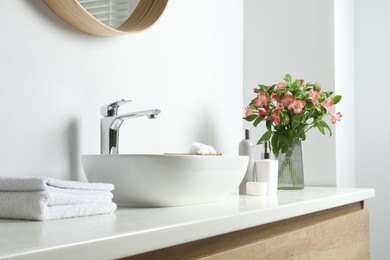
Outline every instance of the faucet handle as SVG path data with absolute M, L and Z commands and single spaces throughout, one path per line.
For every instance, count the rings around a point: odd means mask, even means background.
M 131 100 L 128 100 L 122 99 L 115 102 L 102 106 L 101 107 L 101 115 L 105 117 L 110 116 L 116 116 L 118 113 L 118 108 L 122 105 L 131 102 Z

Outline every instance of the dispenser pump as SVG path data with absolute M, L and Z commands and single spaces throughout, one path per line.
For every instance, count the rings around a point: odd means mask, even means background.
M 250 138 L 250 133 L 249 129 L 245 129 L 245 140 L 249 140 Z
M 263 159 L 270 159 L 270 155 L 269 151 L 268 147 L 269 149 L 269 144 L 266 140 L 264 143 L 264 148 Z

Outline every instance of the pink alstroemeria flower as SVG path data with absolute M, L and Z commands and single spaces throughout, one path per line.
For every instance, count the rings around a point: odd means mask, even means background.
M 258 113 L 261 118 L 264 119 L 267 117 L 268 112 L 269 111 L 264 109 L 264 108 L 260 108 L 262 109 L 259 109 Z
M 272 112 L 273 115 L 275 116 L 279 116 L 279 115 L 281 111 L 278 109 L 274 109 Z
M 282 97 L 280 101 L 281 104 L 285 107 L 289 107 L 292 103 L 296 101 L 296 99 L 291 95 L 287 95 L 283 97 Z
M 255 88 L 253 90 L 254 93 L 259 93 L 259 89 Z
M 247 117 L 256 113 L 256 110 L 251 109 L 248 107 L 246 107 L 245 110 L 245 117 Z
M 329 101 L 326 100 L 322 102 L 321 105 L 326 109 L 327 113 L 330 113 L 333 105 L 333 100 Z
M 272 121 L 271 119 L 272 123 L 274 123 L 276 125 L 280 124 L 280 117 L 278 116 L 273 115 L 272 117 Z
M 272 112 L 272 117 L 271 122 L 275 124 L 276 125 L 280 124 L 280 120 L 281 121 L 279 116 L 281 112 L 281 110 L 279 109 L 274 109 Z
M 285 82 L 280 82 L 282 83 L 278 83 L 278 89 L 280 89 L 285 88 L 288 84 Z
M 306 106 L 306 102 L 303 100 L 296 100 L 295 104 L 293 110 L 294 108 L 294 112 L 295 114 L 299 114 L 301 113 L 303 108 Z
M 273 94 L 272 94 L 271 98 L 276 101 L 279 101 L 279 95 L 275 93 Z
M 321 93 L 320 91 L 316 91 L 312 88 L 308 91 L 310 91 L 311 98 L 312 97 L 316 99 L 319 99 L 321 94 Z
M 312 105 L 317 105 L 318 103 L 318 99 L 320 98 L 321 92 L 319 92 L 315 91 L 312 87 L 310 90 L 310 97 L 307 99 L 312 100 L 310 101 L 314 104 Z
M 256 101 L 255 99 L 255 104 L 257 107 L 261 107 L 268 106 L 268 102 L 269 102 L 267 98 L 266 94 L 262 94 L 264 93 L 258 95 Z
M 294 101 L 289 104 L 287 108 L 289 109 L 287 110 L 292 110 L 296 107 L 297 101 L 295 98 Z
M 331 114 L 332 117 L 331 122 L 334 124 L 336 124 L 337 121 L 341 121 L 342 114 L 339 112 L 335 113 L 337 114 Z

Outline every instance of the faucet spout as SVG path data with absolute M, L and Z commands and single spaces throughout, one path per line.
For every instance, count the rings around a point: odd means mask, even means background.
M 150 119 L 158 117 L 156 116 L 161 113 L 161 110 L 157 109 L 152 109 L 150 110 L 146 110 L 142 111 L 132 112 L 125 114 L 117 116 L 117 119 L 122 120 L 124 120 L 139 117 L 146 116 Z
M 161 110 L 157 109 L 154 109 L 150 110 L 146 110 L 142 111 L 132 112 L 125 114 L 117 116 L 116 116 L 112 119 L 112 123 L 110 127 L 111 129 L 115 129 L 119 130 L 120 127 L 123 122 L 123 121 L 134 118 L 146 116 L 150 119 L 155 119 L 160 112 L 161 114 Z
M 156 119 L 157 115 L 161 113 L 161 110 L 157 109 L 146 110 L 142 111 L 132 112 L 120 115 L 117 115 L 117 106 L 115 113 L 109 113 L 101 119 L 101 154 L 118 154 L 119 135 L 119 131 L 121 126 L 124 121 L 129 119 L 146 116 L 150 119 Z

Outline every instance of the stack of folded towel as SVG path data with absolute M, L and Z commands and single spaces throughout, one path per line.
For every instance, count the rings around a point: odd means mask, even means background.
M 113 195 L 111 191 L 115 188 L 112 184 L 98 183 L 89 183 L 61 180 L 43 177 L 0 177 L 0 218 L 26 219 L 39 220 L 46 220 L 86 216 L 110 213 L 116 211 L 116 204 L 112 202 Z

